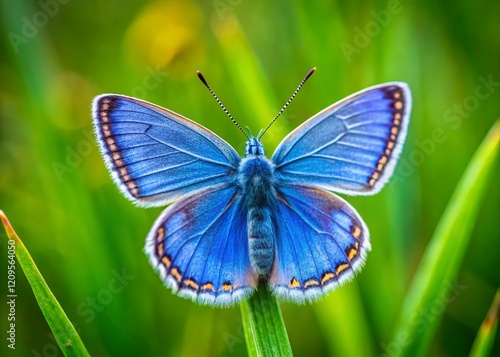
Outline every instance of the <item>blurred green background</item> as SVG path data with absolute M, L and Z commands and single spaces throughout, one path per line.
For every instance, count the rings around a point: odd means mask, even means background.
M 455 187 L 473 153 L 500 113 L 500 1 L 483 1 L 481 6 L 469 1 L 441 2 L 430 1 L 260 2 L 246 0 L 125 2 L 68 0 L 14 1 L 0 1 L 0 207 L 9 217 L 55 295 L 75 325 L 90 353 L 96 356 L 237 356 L 246 354 L 239 308 L 215 309 L 199 306 L 173 295 L 163 285 L 142 251 L 146 235 L 161 210 L 136 208 L 122 196 L 108 175 L 93 137 L 90 112 L 91 98 L 102 93 L 117 93 L 139 97 L 181 113 L 216 132 L 242 153 L 245 139 L 223 113 L 195 74 L 199 68 L 235 118 L 256 133 L 274 117 L 311 66 L 319 68 L 284 115 L 263 138 L 269 155 L 288 132 L 324 107 L 362 88 L 387 81 L 406 81 L 413 92 L 413 108 L 407 142 L 393 179 L 378 196 L 348 198 L 370 228 L 373 251 L 369 254 L 366 266 L 356 279 L 314 305 L 281 304 L 294 355 L 390 356 L 398 351 L 393 336 L 403 300 L 416 268 Z M 499 257 L 500 173 L 497 166 L 456 282 L 442 282 L 453 287 L 448 298 L 416 318 L 440 320 L 429 354 L 439 356 L 467 355 L 500 281 Z M 61 356 L 21 270 L 17 273 L 17 356 Z M 1 331 L 7 328 L 5 296 L 7 246 L 4 232 L 0 233 Z M 497 336 L 493 354 L 500 355 L 500 342 Z M 0 353 L 7 352 L 3 332 Z

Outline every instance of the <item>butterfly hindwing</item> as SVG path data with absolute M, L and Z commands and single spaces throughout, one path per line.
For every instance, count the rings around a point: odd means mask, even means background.
M 304 123 L 287 136 L 273 154 L 272 160 L 275 164 L 275 173 L 278 180 L 290 184 L 306 185 L 354 195 L 374 194 L 380 190 L 391 175 L 405 139 L 411 106 L 411 96 L 408 86 L 404 83 L 395 82 L 380 85 L 363 90 L 327 108 Z
M 344 200 L 328 192 L 318 189 L 292 185 L 280 187 L 277 193 L 279 200 L 275 213 L 276 225 L 276 254 L 270 278 L 270 286 L 276 296 L 281 299 L 293 301 L 298 303 L 315 300 L 325 293 L 353 277 L 355 272 L 360 269 L 364 262 L 366 253 L 370 250 L 369 235 L 367 228 L 355 210 Z
M 248 247 L 246 213 L 243 209 L 241 196 L 236 187 L 217 186 L 196 193 L 168 207 L 159 217 L 148 236 L 145 249 L 154 268 L 158 270 L 166 285 L 178 294 L 204 304 L 222 306 L 232 305 L 248 296 L 256 288 L 256 277 L 250 264 Z
M 94 99 L 93 108 L 94 128 L 106 164 L 114 180 L 127 198 L 142 206 L 159 206 L 168 204 L 187 193 L 229 181 L 238 168 L 240 157 L 232 147 L 212 132 L 196 123 L 171 111 L 138 99 L 119 95 L 102 95 Z

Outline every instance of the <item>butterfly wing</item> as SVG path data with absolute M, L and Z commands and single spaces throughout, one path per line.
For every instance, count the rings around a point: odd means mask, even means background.
M 304 123 L 287 136 L 273 154 L 272 160 L 275 164 L 275 173 L 278 180 L 283 182 L 316 187 L 353 195 L 365 195 L 377 193 L 391 176 L 405 140 L 411 106 L 411 94 L 407 84 L 395 82 L 380 85 L 363 90 L 327 108 Z
M 359 270 L 364 262 L 366 253 L 370 250 L 369 233 L 364 223 L 354 209 L 342 199 L 328 192 L 319 189 L 293 185 L 281 186 L 277 191 L 279 200 L 275 213 L 276 223 L 276 253 L 270 278 L 270 286 L 276 296 L 281 299 L 299 303 L 316 300 L 322 295 L 353 277 L 355 272 Z
M 161 215 L 154 225 L 148 236 L 145 249 L 154 268 L 158 270 L 165 284 L 179 295 L 204 304 L 219 306 L 225 306 L 237 303 L 253 292 L 256 286 L 257 279 L 250 262 L 247 235 L 246 213 L 243 209 L 241 195 L 235 186 L 221 185 L 201 191 L 169 206 Z
M 170 203 L 187 193 L 213 185 L 230 181 L 230 176 L 236 172 L 240 158 L 234 149 L 218 136 L 196 123 L 171 111 L 135 98 L 118 95 L 102 95 L 94 98 L 93 107 L 94 128 L 106 164 L 115 182 L 126 197 L 135 203 L 144 206 L 162 206 Z

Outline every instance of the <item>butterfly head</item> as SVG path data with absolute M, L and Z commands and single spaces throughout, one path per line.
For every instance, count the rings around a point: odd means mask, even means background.
M 263 146 L 258 137 L 250 137 L 246 144 L 245 153 L 245 157 L 258 156 L 263 156 L 265 155 L 265 151 Z

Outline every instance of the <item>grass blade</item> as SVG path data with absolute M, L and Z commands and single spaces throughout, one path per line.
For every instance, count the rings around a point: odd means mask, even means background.
M 261 282 L 258 289 L 250 299 L 241 303 L 241 310 L 244 332 L 249 356 L 292 356 L 292 351 L 278 302 L 274 296 L 272 296 L 266 285 Z
M 471 350 L 470 357 L 481 357 L 490 356 L 497 329 L 498 324 L 498 320 L 500 309 L 500 289 L 498 289 L 495 296 L 489 311 L 479 330 Z
M 375 355 L 373 348 L 373 337 L 372 332 L 366 322 L 366 314 L 361 297 L 358 286 L 355 281 L 350 283 L 335 291 L 330 295 L 314 304 L 314 309 L 326 341 L 330 356 L 371 356 Z M 356 339 L 363 343 L 353 343 L 352 337 L 353 331 L 356 331 Z
M 500 121 L 497 121 L 472 158 L 447 207 L 426 250 L 423 258 L 416 272 L 405 301 L 397 329 L 393 341 L 392 349 L 395 355 L 425 355 L 446 303 L 454 300 L 463 288 L 454 282 L 468 244 L 477 214 L 487 188 L 488 182 L 496 162 L 500 141 Z M 451 293 L 450 297 L 449 287 L 453 287 Z
M 3 211 L 0 210 L 0 216 L 8 236 L 9 240 L 9 244 L 13 244 L 15 247 L 16 258 L 25 274 L 43 314 L 60 348 L 65 356 L 90 356 L 75 329 L 45 281 L 25 246 L 15 232 Z

